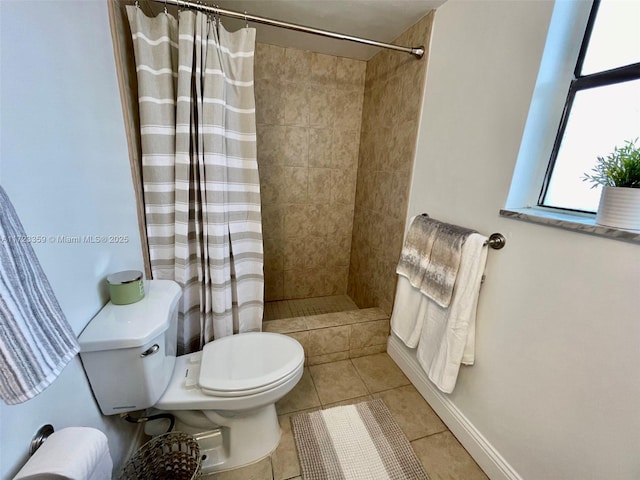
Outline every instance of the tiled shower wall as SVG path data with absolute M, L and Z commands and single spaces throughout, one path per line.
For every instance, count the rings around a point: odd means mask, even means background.
M 349 269 L 366 63 L 361 61 L 257 43 L 255 54 L 255 83 L 258 163 L 261 187 L 265 270 L 265 297 L 267 301 L 342 294 L 346 294 Z
M 427 56 L 418 61 L 412 57 L 388 50 L 383 50 L 367 62 L 365 93 L 363 111 L 356 198 L 348 289 L 348 293 L 360 308 L 378 306 L 390 315 L 393 303 L 396 279 L 395 270 L 402 245 L 409 193 L 426 72 Z M 428 53 L 434 12 L 431 12 L 399 37 L 395 43 L 406 45 L 424 45 Z

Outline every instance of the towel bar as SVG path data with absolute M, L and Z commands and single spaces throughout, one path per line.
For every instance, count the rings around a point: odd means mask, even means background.
M 506 244 L 506 238 L 500 233 L 494 233 L 489 236 L 488 241 L 484 243 L 490 247 L 490 248 L 498 250 L 503 248 Z M 428 213 L 423 213 L 420 215 L 424 216 L 429 217 Z
M 506 243 L 506 239 L 502 234 L 498 233 L 494 233 L 489 236 L 489 237 L 488 241 L 486 243 L 490 248 L 498 250 L 503 248 L 504 247 Z

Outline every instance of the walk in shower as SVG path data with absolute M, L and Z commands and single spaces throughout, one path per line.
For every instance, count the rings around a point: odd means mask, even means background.
M 395 287 L 395 269 L 402 242 L 427 61 L 384 49 L 367 62 L 258 43 L 255 56 L 255 78 L 258 163 L 260 174 L 265 255 L 265 320 L 284 318 L 304 309 L 302 299 L 316 299 L 307 303 L 307 311 L 327 313 L 340 309 L 378 307 L 390 314 Z M 398 44 L 423 44 L 428 46 L 433 14 L 426 16 L 397 39 Z
M 432 11 L 401 34 L 393 43 L 412 46 L 424 45 L 427 53 L 421 58 L 406 53 L 383 49 L 367 61 L 323 54 L 311 51 L 262 43 L 258 32 L 254 61 L 254 82 L 256 107 L 257 159 L 260 178 L 265 287 L 265 320 L 356 308 L 378 307 L 389 315 L 392 307 L 396 281 L 395 268 L 402 244 L 425 80 L 433 17 Z M 111 10 L 116 37 L 123 39 L 116 47 L 116 55 L 126 65 L 130 39 L 123 5 L 134 3 L 122 0 Z M 136 104 L 134 78 L 126 78 L 132 70 L 130 66 L 119 71 L 125 103 Z M 154 2 L 141 2 L 142 7 L 153 6 L 149 14 L 160 14 L 163 6 Z M 126 129 L 136 129 L 133 117 Z M 130 143 L 135 144 L 135 135 L 130 133 Z

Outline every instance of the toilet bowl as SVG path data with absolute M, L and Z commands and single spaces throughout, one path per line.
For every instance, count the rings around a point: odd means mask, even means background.
M 175 430 L 192 434 L 198 439 L 202 456 L 202 472 L 207 473 L 225 470 L 252 463 L 270 454 L 279 444 L 280 432 L 275 404 L 297 384 L 303 374 L 304 354 L 302 346 L 293 338 L 276 333 L 252 332 L 228 336 L 206 344 L 202 351 L 176 357 L 177 310 L 181 291 L 177 283 L 167 280 L 148 281 L 146 296 L 139 302 L 127 305 L 107 304 L 80 334 L 81 358 L 95 396 L 103 413 L 108 415 L 148 409 L 172 414 L 175 418 Z M 145 430 L 150 434 L 165 432 L 154 432 L 152 427 Z
M 280 431 L 275 404 L 297 384 L 303 374 L 304 353 L 300 344 L 290 337 L 274 333 L 255 332 L 228 336 L 205 345 L 203 351 L 178 357 L 168 387 L 153 409 L 173 414 L 176 419 L 175 429 L 193 434 L 199 440 L 202 457 L 202 468 L 205 473 L 235 468 L 253 462 L 270 454 L 279 445 Z

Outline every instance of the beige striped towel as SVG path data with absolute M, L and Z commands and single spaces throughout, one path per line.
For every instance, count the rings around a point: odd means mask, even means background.
M 462 247 L 468 236 L 476 231 L 462 227 L 442 222 L 430 218 L 425 214 L 414 217 L 408 232 L 401 254 L 396 273 L 407 278 L 413 287 L 445 309 L 450 304 L 460 263 Z

